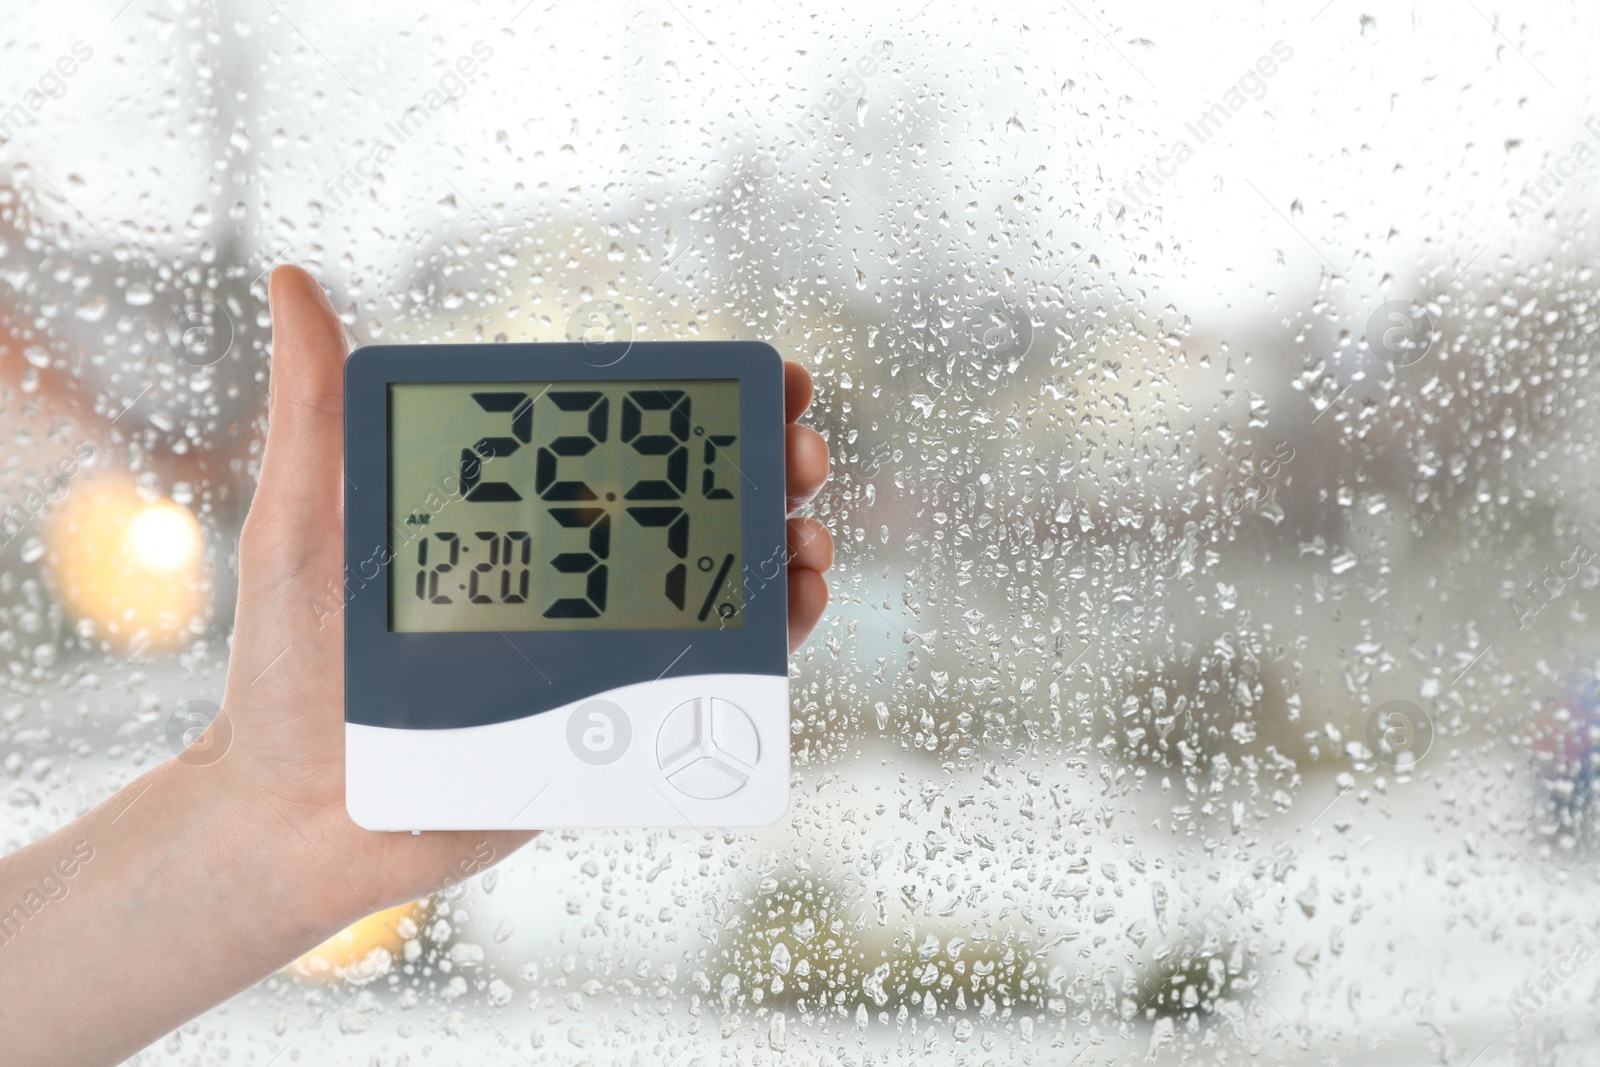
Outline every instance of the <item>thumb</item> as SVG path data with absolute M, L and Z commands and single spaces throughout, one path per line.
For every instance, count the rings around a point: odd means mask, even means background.
M 249 540 L 275 557 L 301 564 L 319 547 L 315 542 L 320 537 L 336 546 L 342 526 L 342 486 L 343 366 L 350 347 L 342 323 L 321 286 L 302 268 L 287 266 L 274 269 L 269 286 L 272 344 L 268 432 L 260 480 L 246 523 Z

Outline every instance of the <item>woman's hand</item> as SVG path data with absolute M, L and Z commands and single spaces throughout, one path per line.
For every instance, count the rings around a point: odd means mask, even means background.
M 343 364 L 350 348 L 342 325 L 319 284 L 299 268 L 281 267 L 272 274 L 273 368 L 269 427 L 260 483 L 242 533 L 237 621 L 223 709 L 231 720 L 235 750 L 217 766 L 291 818 L 345 875 L 327 886 L 334 893 L 355 892 L 347 910 L 352 917 L 422 895 L 461 873 L 459 866 L 483 840 L 502 858 L 533 836 L 524 832 L 396 834 L 365 831 L 350 821 L 344 806 L 344 655 L 342 620 L 327 607 L 342 602 L 343 560 Z M 791 649 L 798 647 L 820 619 L 829 595 L 822 575 L 832 564 L 832 540 L 827 530 L 813 519 L 789 519 L 789 621 Z M 828 473 L 829 450 L 817 431 L 795 424 L 812 401 L 812 380 L 803 367 L 789 362 L 785 367 L 787 494 L 791 512 L 816 496 Z

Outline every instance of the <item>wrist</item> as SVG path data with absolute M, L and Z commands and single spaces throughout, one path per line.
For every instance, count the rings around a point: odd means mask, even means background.
M 245 760 L 224 760 L 198 767 L 173 758 L 152 771 L 151 793 L 157 798 L 149 815 L 171 818 L 188 838 L 178 853 L 197 862 L 196 878 L 246 913 L 252 936 L 266 951 L 288 956 L 283 963 L 364 915 L 355 885 L 332 862 L 337 854 L 315 811 L 294 807 L 260 789 Z

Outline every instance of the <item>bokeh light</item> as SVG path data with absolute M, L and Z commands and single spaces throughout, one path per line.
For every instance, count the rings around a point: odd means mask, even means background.
M 96 633 L 124 653 L 163 654 L 181 647 L 203 631 L 211 611 L 211 583 L 206 572 L 204 534 L 193 512 L 170 499 L 150 498 L 129 481 L 104 474 L 74 488 L 60 504 L 46 531 L 46 562 L 50 585 L 70 613 L 91 625 Z
M 407 941 L 417 938 L 426 913 L 427 900 L 418 900 L 380 911 L 357 921 L 302 956 L 287 968 L 288 973 L 300 978 L 316 980 L 338 980 L 346 976 L 352 966 L 365 963 L 373 970 L 383 970 L 387 962 L 401 956 Z M 389 959 L 371 960 L 372 954 L 381 949 Z

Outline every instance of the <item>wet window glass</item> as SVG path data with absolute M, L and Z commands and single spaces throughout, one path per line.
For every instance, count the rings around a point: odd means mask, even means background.
M 551 831 L 496 868 L 363 922 L 150 1048 L 138 1063 L 899 1063 L 1573 1061 L 1592 1043 L 1599 972 L 1600 508 L 1595 473 L 1596 12 L 1573 4 L 1361 6 L 1347 0 L 1285 5 L 787 6 L 384 5 L 114 0 L 13 11 L 0 46 L 0 849 L 35 841 L 190 742 L 221 700 L 235 610 L 238 536 L 259 475 L 270 380 L 267 272 L 297 262 L 320 278 L 356 343 L 756 339 L 810 368 L 833 477 L 810 509 L 838 541 L 829 612 L 791 664 L 793 802 L 782 822 L 761 832 Z

